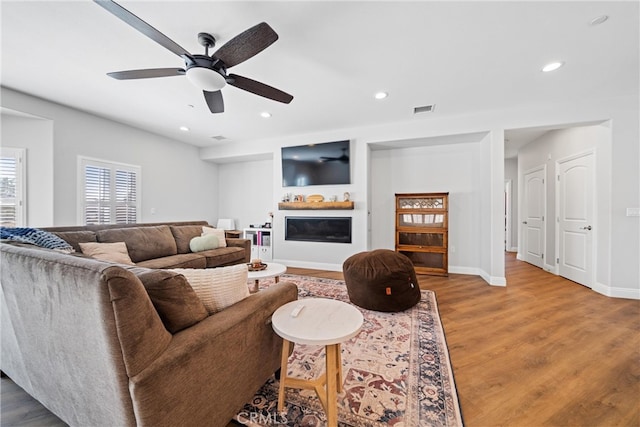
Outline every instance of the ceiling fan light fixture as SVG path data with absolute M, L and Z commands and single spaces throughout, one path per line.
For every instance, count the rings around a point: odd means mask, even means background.
M 213 92 L 220 90 L 226 85 L 226 79 L 220 74 L 213 69 L 201 67 L 193 67 L 186 70 L 186 78 L 196 87 L 204 91 Z

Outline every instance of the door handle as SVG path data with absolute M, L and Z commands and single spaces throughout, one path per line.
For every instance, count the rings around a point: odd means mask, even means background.
M 588 225 L 590 226 L 582 227 L 579 229 L 588 230 L 592 230 L 592 226 Z
M 527 221 L 524 221 L 521 223 L 526 225 L 527 223 Z

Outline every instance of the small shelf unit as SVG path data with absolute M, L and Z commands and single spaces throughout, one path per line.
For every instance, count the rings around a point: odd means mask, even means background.
M 258 258 L 264 261 L 270 261 L 273 259 L 272 252 L 272 229 L 268 228 L 245 228 L 243 231 L 243 237 L 251 241 L 251 259 L 255 259 Z
M 396 239 L 395 247 L 396 251 L 405 255 L 411 260 L 417 273 L 444 276 L 448 275 L 448 193 L 409 193 L 407 194 L 396 194 Z

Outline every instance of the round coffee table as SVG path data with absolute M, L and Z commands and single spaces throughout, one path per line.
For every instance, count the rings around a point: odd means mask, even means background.
M 277 309 L 272 316 L 272 326 L 275 332 L 283 338 L 283 344 L 281 362 L 280 384 L 278 398 L 278 411 L 282 412 L 284 405 L 285 387 L 309 389 L 315 390 L 326 412 L 328 426 L 337 426 L 337 393 L 342 391 L 342 369 L 340 344 L 345 341 L 357 335 L 363 323 L 362 313 L 352 305 L 336 300 L 320 298 L 307 298 L 287 303 Z M 287 376 L 287 370 L 288 358 L 292 342 L 310 345 L 325 345 L 326 371 L 321 377 L 313 380 L 304 380 Z M 301 306 L 302 309 L 295 313 Z
M 269 262 L 266 269 L 257 271 L 248 271 L 248 280 L 254 280 L 254 285 L 250 292 L 253 293 L 258 292 L 259 280 L 269 278 L 275 277 L 275 281 L 277 284 L 279 280 L 279 276 L 285 273 L 287 269 L 285 265 Z

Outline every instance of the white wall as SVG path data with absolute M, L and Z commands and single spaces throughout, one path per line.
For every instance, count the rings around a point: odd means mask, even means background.
M 371 153 L 371 198 L 370 202 L 371 220 L 371 249 L 383 248 L 395 249 L 395 193 L 449 192 L 449 271 L 453 273 L 475 273 L 479 265 L 481 243 L 478 226 L 478 195 L 480 191 L 481 181 L 480 147 L 480 143 L 465 143 L 432 146 L 378 150 Z
M 609 129 L 605 126 L 582 126 L 550 131 L 520 149 L 517 159 L 520 182 L 519 194 L 524 195 L 523 182 L 524 172 L 540 165 L 546 165 L 547 176 L 545 177 L 546 197 L 546 232 L 545 236 L 544 261 L 547 269 L 555 272 L 556 262 L 555 244 L 556 224 L 554 220 L 556 216 L 556 162 L 560 159 L 592 149 L 596 149 L 596 164 L 600 164 L 598 152 L 603 150 L 597 148 L 609 140 Z M 524 212 L 523 201 L 519 200 L 519 212 Z M 595 193 L 597 199 L 604 189 L 601 189 Z M 519 245 L 519 257 L 524 249 Z M 520 225 L 525 218 L 520 218 L 519 223 Z M 598 175 L 596 179 L 600 182 Z M 596 205 L 600 204 L 596 200 Z M 602 228 L 598 226 L 596 230 Z
M 3 110 L 1 117 L 1 142 L 2 146 L 26 149 L 26 226 L 37 227 L 52 225 L 54 216 L 53 209 L 54 204 L 53 167 L 53 121 L 10 111 Z
M 218 172 L 219 189 L 218 198 L 218 218 L 231 218 L 235 220 L 236 229 L 248 228 L 250 224 L 265 224 L 269 212 L 273 212 L 278 208 L 274 200 L 274 194 L 272 180 L 274 173 L 274 160 L 268 160 L 261 160 L 220 164 Z
M 81 156 L 141 166 L 142 185 L 141 194 L 142 211 L 141 222 L 180 220 L 203 220 L 214 221 L 217 217 L 218 166 L 200 159 L 198 149 L 192 146 L 67 107 L 17 92 L 6 88 L 2 88 L 2 107 L 45 118 L 53 123 L 52 145 L 53 161 L 51 166 L 53 171 L 53 207 L 44 209 L 53 211 L 52 222 L 36 224 L 40 226 L 53 225 L 73 225 L 81 223 L 77 216 L 77 158 Z M 44 182 L 36 191 L 36 196 L 43 195 L 46 199 L 47 191 Z M 37 150 L 49 148 L 39 146 Z M 14 145 L 21 147 L 18 140 Z M 150 214 L 153 207 L 156 213 Z
M 522 105 L 499 111 L 479 111 L 472 114 L 457 116 L 440 116 L 436 113 L 423 119 L 414 118 L 401 122 L 372 126 L 333 130 L 310 135 L 260 140 L 203 149 L 201 153 L 203 158 L 213 160 L 248 156 L 273 150 L 281 145 L 294 145 L 342 139 L 356 140 L 358 147 L 389 141 L 398 141 L 482 132 L 493 135 L 483 143 L 481 161 L 489 169 L 482 172 L 491 181 L 489 188 L 476 195 L 483 204 L 483 212 L 489 211 L 489 217 L 480 216 L 477 226 L 487 232 L 479 237 L 484 248 L 478 268 L 486 271 L 487 276 L 497 278 L 497 283 L 504 279 L 504 205 L 504 159 L 497 157 L 504 147 L 504 141 L 499 139 L 506 129 L 545 127 L 563 127 L 580 124 L 610 122 L 610 139 L 599 147 L 598 164 L 599 188 L 610 189 L 599 199 L 602 204 L 598 209 L 599 221 L 606 235 L 598 238 L 598 269 L 599 291 L 608 295 L 640 298 L 640 224 L 638 217 L 625 217 L 626 207 L 640 207 L 640 148 L 638 93 L 625 97 L 603 99 L 597 103 L 554 102 L 547 105 L 526 106 Z M 358 159 L 355 167 L 365 168 L 361 181 L 356 181 L 353 191 L 358 193 L 355 214 L 358 219 L 354 226 L 368 230 L 367 209 L 376 208 L 373 195 L 368 185 L 368 174 L 374 175 L 368 164 L 367 156 Z M 384 239 L 375 227 L 371 227 L 372 242 Z M 275 171 L 273 181 L 277 183 L 279 172 Z M 275 156 L 274 170 L 280 166 Z M 371 247 L 364 236 L 364 247 Z

